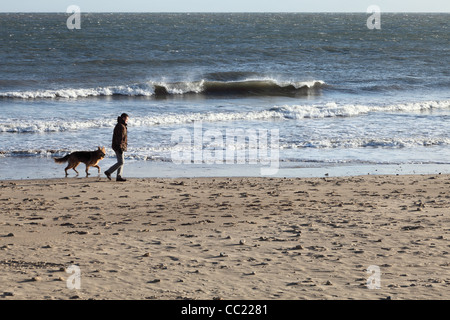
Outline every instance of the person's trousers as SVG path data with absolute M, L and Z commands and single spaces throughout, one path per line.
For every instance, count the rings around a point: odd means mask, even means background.
M 117 159 L 117 163 L 116 163 L 107 170 L 108 173 L 111 174 L 115 171 L 117 170 L 117 176 L 121 176 L 123 171 L 124 159 L 124 152 L 122 151 L 115 151 Z

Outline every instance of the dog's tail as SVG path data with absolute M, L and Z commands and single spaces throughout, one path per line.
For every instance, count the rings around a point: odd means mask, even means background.
M 54 161 L 57 163 L 63 163 L 67 161 L 68 161 L 70 154 L 66 155 L 65 157 L 61 158 L 54 158 Z

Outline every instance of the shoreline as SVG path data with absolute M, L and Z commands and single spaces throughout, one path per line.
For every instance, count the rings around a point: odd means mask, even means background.
M 450 207 L 450 174 L 433 175 L 369 175 L 348 177 L 294 178 L 260 177 L 132 178 L 124 184 L 97 178 L 0 181 L 3 217 L 0 227 L 0 266 L 1 300 L 39 299 L 172 300 L 197 299 L 251 300 L 354 299 L 372 300 L 385 299 L 449 299 L 450 267 L 448 261 L 450 238 L 448 211 Z M 374 266 L 379 267 L 380 289 L 368 288 L 369 269 Z M 73 288 L 72 275 L 74 266 L 80 268 L 80 288 Z
M 179 178 L 212 177 L 276 177 L 297 178 L 330 177 L 344 177 L 364 175 L 400 175 L 423 174 L 450 174 L 450 164 L 361 164 L 304 162 L 300 163 L 288 162 L 281 162 L 279 167 L 275 168 L 274 174 L 268 174 L 264 175 L 262 170 L 273 169 L 269 165 L 227 164 L 212 165 L 208 164 L 185 164 L 181 165 L 168 162 L 125 160 L 124 177 L 135 178 Z M 2 158 L 3 164 L 0 168 L 0 178 L 5 181 L 37 179 L 53 179 L 64 178 L 64 164 L 55 164 L 52 158 L 35 158 L 9 157 Z M 101 168 L 100 178 L 107 178 L 102 173 L 114 163 L 114 159 L 104 159 L 99 164 Z M 75 176 L 74 170 L 69 170 L 69 178 L 85 178 L 84 170 L 86 166 L 82 163 L 78 166 L 79 176 Z M 90 177 L 98 177 L 97 168 L 89 168 Z

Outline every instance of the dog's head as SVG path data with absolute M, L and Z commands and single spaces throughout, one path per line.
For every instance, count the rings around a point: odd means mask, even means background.
M 101 158 L 102 159 L 105 157 L 106 153 L 105 147 L 100 147 L 99 145 L 98 150 L 99 153 Z

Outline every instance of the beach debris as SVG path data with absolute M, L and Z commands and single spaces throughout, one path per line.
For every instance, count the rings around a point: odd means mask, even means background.
M 421 226 L 405 226 L 401 228 L 401 230 L 406 231 L 414 230 L 418 229 L 422 229 L 425 227 Z
M 157 278 L 152 280 L 151 280 L 147 283 L 157 283 L 161 282 L 161 280 Z

